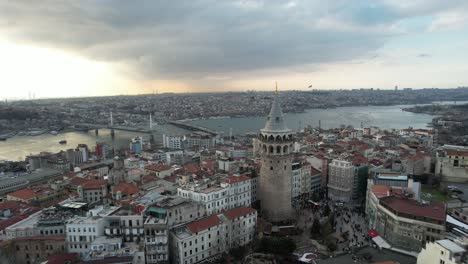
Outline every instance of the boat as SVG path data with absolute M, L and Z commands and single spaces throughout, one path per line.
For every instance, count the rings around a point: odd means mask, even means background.
M 63 140 L 59 141 L 59 144 L 67 144 L 67 141 L 66 140 Z
M 41 130 L 35 130 L 27 132 L 27 135 L 30 136 L 36 136 L 41 135 L 45 133 L 45 131 Z
M 0 136 L 0 141 L 6 141 L 7 139 L 7 137 Z
M 54 131 L 50 131 L 50 134 L 54 135 L 58 135 L 58 132 L 53 130 Z

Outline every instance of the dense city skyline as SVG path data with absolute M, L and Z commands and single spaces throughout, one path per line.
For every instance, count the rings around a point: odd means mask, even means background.
M 0 2 L 0 54 L 2 58 L 0 68 L 4 74 L 0 82 L 1 98 L 15 99 L 142 94 L 156 92 L 205 92 L 263 90 L 272 90 L 275 79 L 279 81 L 281 90 L 306 90 L 311 85 L 318 89 L 337 89 L 370 88 L 392 89 L 396 84 L 400 87 L 427 88 L 435 87 L 442 88 L 465 86 L 468 67 L 464 61 L 468 44 L 468 3 L 464 1 L 372 1 L 323 3 L 319 1 L 195 1 L 164 4 L 151 1 L 136 4 L 125 2 L 110 5 L 106 2 L 61 3 L 53 1 L 37 4 L 36 2 Z

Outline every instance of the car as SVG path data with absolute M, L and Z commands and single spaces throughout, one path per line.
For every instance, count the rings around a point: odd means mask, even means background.
M 305 253 L 301 256 L 303 257 L 300 257 L 298 261 L 301 263 L 315 263 L 314 259 L 318 259 L 318 255 L 314 253 Z
M 336 206 L 340 207 L 344 206 L 344 203 L 340 202 L 338 202 L 337 201 Z

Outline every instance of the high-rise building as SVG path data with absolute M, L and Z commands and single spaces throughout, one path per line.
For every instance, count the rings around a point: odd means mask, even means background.
M 132 138 L 130 145 L 130 149 L 133 153 L 138 154 L 140 154 L 142 152 L 143 148 L 143 141 L 142 137 L 138 136 L 134 138 Z
M 348 202 L 352 201 L 353 196 L 354 176 L 354 168 L 352 163 L 348 161 L 335 159 L 329 166 L 328 192 L 328 196 L 331 200 L 344 202 Z
M 258 141 L 253 143 L 258 147 L 257 153 L 260 155 L 262 164 L 260 172 L 260 193 L 261 207 L 264 217 L 270 221 L 277 222 L 288 220 L 292 217 L 291 190 L 292 161 L 291 152 L 293 144 L 293 133 L 285 124 L 281 107 L 276 92 L 272 105 L 265 127 L 261 131 Z

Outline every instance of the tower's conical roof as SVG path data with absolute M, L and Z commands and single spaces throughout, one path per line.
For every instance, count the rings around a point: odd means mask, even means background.
M 290 131 L 287 127 L 284 121 L 283 114 L 279 101 L 278 97 L 277 92 L 276 92 L 273 100 L 271 109 L 267 119 L 265 126 L 261 131 L 264 132 L 286 132 Z

